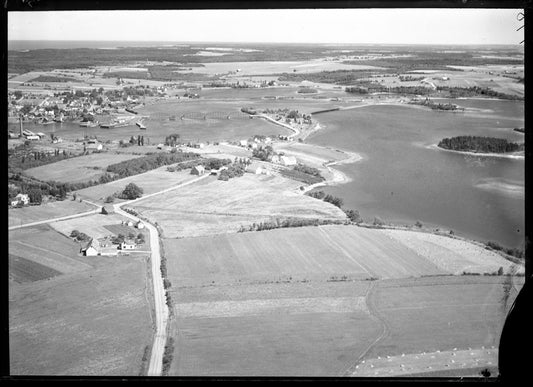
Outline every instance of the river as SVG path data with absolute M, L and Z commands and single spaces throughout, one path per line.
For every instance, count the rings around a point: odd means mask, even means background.
M 411 106 L 376 105 L 349 110 L 324 113 L 315 117 L 325 129 L 311 135 L 306 142 L 357 152 L 363 156 L 363 160 L 356 163 L 336 167 L 350 177 L 351 181 L 345 184 L 320 189 L 344 199 L 344 207 L 358 210 L 366 221 L 372 221 L 376 215 L 388 222 L 398 224 L 413 224 L 418 220 L 428 227 L 452 230 L 457 234 L 480 241 L 495 241 L 506 246 L 523 248 L 525 215 L 524 206 L 524 160 L 493 157 L 480 157 L 445 151 L 432 146 L 445 137 L 464 135 L 493 136 L 520 142 L 524 141 L 523 135 L 511 129 L 524 126 L 524 102 L 491 100 L 454 100 L 450 102 L 472 109 L 465 112 L 442 112 Z

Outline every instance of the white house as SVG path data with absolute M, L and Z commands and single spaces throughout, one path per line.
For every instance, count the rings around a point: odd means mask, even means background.
M 297 164 L 296 158 L 293 156 L 281 156 L 280 160 L 282 165 L 287 166 L 292 166 Z
M 258 144 L 254 142 L 254 143 L 251 144 L 251 148 L 253 149 L 257 149 L 258 148 Z
M 193 167 L 191 170 L 191 174 L 196 175 L 203 175 L 205 172 L 205 168 L 201 165 L 200 165 Z
M 137 221 L 136 228 L 140 229 L 144 229 L 145 226 L 144 225 L 140 220 L 138 223 Z
M 157 149 L 163 149 L 164 148 L 164 144 L 161 143 L 157 145 Z
M 240 140 L 240 146 L 246 147 L 248 143 L 248 141 L 246 140 Z
M 81 252 L 86 256 L 94 256 L 98 255 L 99 251 L 99 246 L 100 248 L 98 241 L 92 238 L 91 239 L 85 246 L 81 248 Z
M 131 250 L 136 248 L 136 246 L 134 242 L 128 240 L 124 240 L 119 246 L 121 250 Z
M 15 200 L 11 202 L 11 205 L 14 206 L 19 205 L 17 204 L 21 203 L 25 205 L 29 204 L 30 200 L 28 195 L 19 193 L 19 194 L 16 195 Z
M 134 226 L 134 224 L 131 220 L 127 222 L 127 226 L 132 227 Z
M 277 164 L 281 163 L 280 162 L 280 159 L 278 155 L 273 155 L 271 158 L 271 162 Z

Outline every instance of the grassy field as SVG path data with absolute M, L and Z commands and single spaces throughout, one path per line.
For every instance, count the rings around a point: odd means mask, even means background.
M 138 157 L 139 156 L 128 154 L 102 153 L 93 154 L 77 157 L 38 167 L 29 169 L 23 173 L 42 181 L 56 181 L 64 183 L 74 183 L 87 181 L 97 179 L 104 174 L 108 165 Z
M 300 183 L 276 176 L 246 174 L 241 177 L 232 179 L 226 182 L 210 177 L 199 182 L 182 188 L 175 192 L 170 192 L 136 202 L 134 207 L 144 215 L 161 226 L 166 238 L 196 236 L 231 232 L 235 232 L 242 226 L 248 226 L 256 222 L 294 217 L 316 219 L 326 219 L 345 220 L 345 214 L 333 205 L 296 193 Z
M 95 207 L 89 204 L 82 202 L 70 200 L 50 202 L 37 206 L 30 206 L 26 207 L 9 209 L 8 214 L 8 221 L 9 227 L 16 226 L 23 224 L 54 218 L 76 214 L 90 211 L 95 209 Z
M 106 198 L 114 193 L 123 191 L 126 186 L 130 183 L 136 184 L 143 189 L 143 194 L 149 194 L 160 191 L 178 184 L 192 180 L 198 176 L 191 175 L 189 170 L 185 170 L 178 172 L 167 172 L 167 165 L 144 173 L 128 177 L 108 183 L 95 186 L 76 191 L 79 197 L 85 198 L 103 204 Z M 119 203 L 120 199 L 114 199 Z

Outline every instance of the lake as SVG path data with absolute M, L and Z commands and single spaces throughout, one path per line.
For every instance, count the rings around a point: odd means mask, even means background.
M 480 110 L 465 112 L 441 112 L 413 106 L 378 105 L 320 114 L 314 117 L 326 128 L 309 137 L 308 142 L 357 152 L 363 156 L 363 160 L 354 164 L 336 167 L 352 179 L 349 183 L 320 189 L 344 199 L 344 208 L 358 209 L 365 221 L 371 222 L 376 215 L 386 222 L 413 225 L 418 219 L 426 226 L 448 230 L 453 230 L 456 234 L 480 241 L 494 241 L 509 247 L 523 247 L 524 241 L 525 206 L 524 189 L 524 160 L 493 157 L 480 157 L 445 151 L 431 146 L 438 143 L 442 138 L 463 135 L 493 136 L 520 142 L 524 141 L 523 135 L 511 129 L 524 126 L 524 102 L 492 100 L 450 100 L 455 104 Z

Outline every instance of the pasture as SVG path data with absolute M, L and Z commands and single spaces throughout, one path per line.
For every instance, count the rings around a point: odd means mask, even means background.
M 19 208 L 12 208 L 8 210 L 8 223 L 9 227 L 17 226 L 24 224 L 71 215 L 87 212 L 95 209 L 95 207 L 84 202 L 69 200 L 49 202 L 36 206 L 30 206 Z
M 190 174 L 190 169 L 177 172 L 168 172 L 166 168 L 170 166 L 164 166 L 159 168 L 140 174 L 127 177 L 107 183 L 86 188 L 76 191 L 79 197 L 84 198 L 103 204 L 107 197 L 118 192 L 122 192 L 128 184 L 133 183 L 142 188 L 144 194 L 151 194 L 194 179 L 196 176 Z M 114 199 L 118 202 L 122 199 Z
M 338 208 L 328 203 L 297 193 L 300 183 L 277 176 L 253 175 L 248 173 L 243 176 L 226 181 L 217 180 L 216 177 L 209 177 L 197 183 L 169 192 L 136 202 L 133 207 L 153 222 L 157 222 L 162 227 L 165 238 L 196 236 L 232 232 L 236 232 L 241 227 L 264 221 L 294 217 L 312 219 L 346 220 L 345 214 Z
M 128 154 L 120 154 L 103 152 L 105 153 L 95 153 L 63 160 L 53 163 L 29 169 L 23 172 L 27 175 L 42 181 L 55 181 L 63 183 L 75 183 L 84 182 L 97 179 L 106 173 L 106 169 L 108 165 L 135 158 L 139 156 Z

